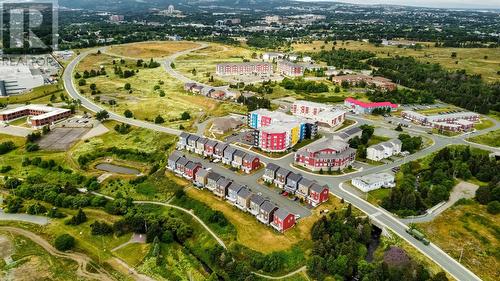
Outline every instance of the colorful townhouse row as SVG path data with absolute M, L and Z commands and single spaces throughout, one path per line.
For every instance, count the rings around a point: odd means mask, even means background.
M 186 150 L 209 158 L 218 159 L 225 164 L 241 170 L 248 174 L 260 168 L 260 159 L 256 155 L 247 153 L 241 150 L 235 148 L 226 143 L 224 143 L 184 132 L 179 136 L 179 140 L 176 147 L 181 150 Z
M 360 114 L 370 114 L 376 109 L 386 109 L 384 110 L 390 109 L 391 111 L 395 111 L 398 109 L 399 105 L 391 103 L 392 102 L 374 102 L 368 103 L 357 100 L 349 97 L 350 98 L 345 99 L 344 104 L 348 108 L 355 113 Z
M 329 189 L 327 185 L 320 185 L 315 181 L 308 179 L 297 173 L 294 173 L 287 169 L 272 163 L 270 163 L 266 166 L 263 178 L 264 182 L 272 184 L 289 193 L 294 194 L 308 204 L 315 207 L 328 200 L 329 196 Z
M 200 188 L 204 188 L 210 191 L 219 198 L 224 200 L 245 212 L 248 212 L 254 216 L 262 223 L 270 226 L 280 232 L 284 232 L 293 227 L 296 223 L 296 215 L 283 208 L 279 207 L 271 201 L 258 194 L 254 193 L 246 186 L 237 183 L 230 179 L 224 177 L 215 172 L 206 169 L 199 163 L 192 162 L 182 155 L 180 151 L 174 151 L 168 159 L 167 169 L 193 182 L 194 185 Z
M 435 129 L 447 131 L 457 132 L 462 131 L 470 131 L 474 128 L 474 124 L 480 120 L 480 115 L 476 113 L 472 112 L 461 112 L 444 114 L 430 115 L 425 115 L 418 112 L 412 111 L 402 111 L 401 116 L 406 119 L 418 124 L 431 127 Z
M 203 86 L 195 83 L 187 83 L 185 84 L 184 85 L 184 89 L 187 93 L 188 92 L 219 100 L 229 100 L 227 99 L 236 100 L 239 96 L 239 94 L 235 92 L 224 90 L 216 89 L 212 87 Z
M 264 109 L 257 109 L 257 110 L 250 112 L 248 116 L 248 126 L 254 129 L 253 135 L 253 145 L 266 152 L 283 152 L 291 148 L 304 139 L 312 139 L 316 137 L 318 130 L 318 122 L 313 120 L 296 116 L 292 116 L 281 112 L 275 112 Z

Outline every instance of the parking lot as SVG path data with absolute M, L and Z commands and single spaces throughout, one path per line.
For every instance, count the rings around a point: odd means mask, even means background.
M 70 148 L 72 144 L 79 140 L 85 133 L 89 131 L 89 128 L 55 128 L 50 132 L 42 138 L 38 143 L 41 149 L 45 150 L 58 151 L 66 151 Z

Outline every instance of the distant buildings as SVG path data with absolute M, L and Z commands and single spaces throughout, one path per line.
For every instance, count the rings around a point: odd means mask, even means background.
M 111 15 L 109 18 L 110 22 L 117 23 L 124 21 L 124 16 L 122 15 Z
M 47 125 L 52 125 L 56 122 L 68 118 L 71 114 L 71 110 L 67 109 L 58 108 L 41 105 L 34 104 L 32 105 L 22 106 L 17 108 L 5 110 L 0 112 L 0 121 L 10 121 L 28 116 L 28 123 L 30 123 L 32 127 L 39 129 Z
M 373 145 L 367 148 L 367 159 L 375 161 L 379 161 L 401 153 L 401 149 L 402 143 L 399 139 L 395 139 L 374 145 Z
M 425 126 L 429 126 L 436 129 L 441 130 L 458 132 L 456 131 L 471 131 L 474 127 L 474 123 L 479 121 L 480 115 L 476 113 L 472 112 L 463 112 L 443 114 L 433 115 L 426 115 L 413 111 L 402 111 L 401 116 L 406 119 L 421 125 Z
M 313 171 L 335 171 L 344 169 L 353 164 L 356 156 L 356 150 L 350 148 L 348 143 L 343 141 L 332 139 L 334 138 L 328 138 L 324 140 L 302 148 L 295 153 L 294 160 L 295 164 Z
M 395 179 L 394 175 L 387 173 L 382 173 L 378 174 L 372 174 L 360 177 L 353 178 L 351 181 L 351 184 L 359 189 L 364 192 L 368 192 L 374 190 L 384 187 L 390 188 L 395 186 Z
M 397 84 L 393 83 L 390 79 L 387 79 L 383 77 L 375 77 L 367 75 L 361 74 L 355 74 L 351 75 L 346 75 L 336 76 L 332 77 L 332 82 L 341 85 L 344 81 L 350 85 L 358 86 L 363 83 L 369 86 L 372 86 L 383 90 L 390 91 L 397 89 Z
M 304 139 L 313 138 L 317 135 L 317 122 L 309 119 L 293 116 L 280 112 L 274 112 L 264 109 L 259 109 L 249 113 L 248 122 L 249 127 L 255 129 L 253 136 L 254 136 L 254 145 L 265 151 L 272 152 L 282 152 L 292 147 Z
M 12 65 L 13 62 L 6 61 L 0 67 L 0 96 L 6 96 L 15 94 L 19 94 L 30 90 L 36 87 L 42 86 L 45 82 L 43 76 L 30 69 L 29 65 L 15 61 L 16 65 Z
M 376 102 L 366 103 L 352 98 L 348 98 L 344 101 L 344 105 L 354 112 L 354 113 L 361 114 L 370 114 L 375 109 L 389 109 L 392 111 L 396 111 L 399 106 L 390 102 Z
M 269 53 L 265 53 L 262 55 L 262 59 L 266 61 L 271 61 L 280 59 L 284 58 L 285 54 L 284 53 L 268 52 Z
M 211 98 L 219 100 L 223 100 L 230 99 L 236 100 L 238 98 L 239 94 L 240 93 L 230 91 L 228 90 L 222 90 L 213 88 L 208 86 L 204 86 L 194 83 L 188 83 L 184 84 L 184 90 L 191 93 L 198 94 Z
M 277 69 L 280 74 L 291 77 L 296 77 L 303 76 L 304 74 L 304 66 L 299 64 L 294 63 L 286 60 L 279 60 L 277 64 Z
M 220 76 L 241 75 L 271 75 L 273 72 L 273 67 L 271 63 L 265 62 L 242 62 L 238 63 L 223 63 L 217 64 L 216 69 L 216 74 Z
M 242 126 L 243 125 L 242 121 L 236 118 L 232 117 L 219 117 L 221 118 L 217 118 L 214 120 L 210 129 L 211 132 L 222 135 L 228 132 L 236 129 Z
M 293 115 L 308 118 L 317 121 L 319 125 L 323 125 L 327 127 L 336 127 L 340 125 L 345 121 L 346 111 L 336 109 L 329 105 L 318 103 L 306 101 L 295 101 L 291 107 L 291 111 Z

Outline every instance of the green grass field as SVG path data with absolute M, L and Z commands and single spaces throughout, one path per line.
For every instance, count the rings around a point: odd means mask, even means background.
M 500 130 L 495 130 L 497 131 L 488 132 L 488 133 L 473 137 L 468 139 L 470 141 L 477 143 L 495 147 L 500 147 Z
M 420 50 L 416 50 L 405 48 L 399 48 L 396 46 L 384 46 L 378 47 L 370 43 L 355 41 L 338 41 L 335 48 L 345 48 L 349 50 L 364 50 L 374 52 L 378 57 L 387 58 L 388 54 L 392 57 L 397 55 L 402 56 L 411 56 L 425 62 L 438 63 L 449 70 L 464 69 L 469 73 L 480 74 L 488 82 L 500 81 L 500 77 L 497 73 L 500 60 L 500 51 L 496 48 L 438 48 L 434 47 L 434 43 L 421 43 L 424 47 Z M 321 41 L 316 41 L 310 44 L 296 44 L 292 46 L 295 52 L 319 52 L 322 48 L 325 50 L 331 50 L 333 43 L 325 44 Z M 451 57 L 452 52 L 456 52 L 457 55 L 456 59 Z
M 23 94 L 10 96 L 6 98 L 0 98 L 0 103 L 9 104 L 14 104 L 35 103 L 46 104 L 50 103 L 50 98 L 53 94 L 56 98 L 55 102 L 60 102 L 60 95 L 65 93 L 63 88 L 62 83 L 58 84 L 46 85 L 39 87 L 35 88 L 28 92 Z

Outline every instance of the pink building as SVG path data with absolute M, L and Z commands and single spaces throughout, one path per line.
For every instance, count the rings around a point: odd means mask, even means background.
M 284 75 L 293 77 L 302 76 L 304 75 L 304 66 L 288 61 L 284 60 L 280 61 L 279 61 L 277 65 L 279 73 Z
M 217 64 L 216 69 L 216 74 L 221 76 L 232 75 L 248 75 L 252 74 L 263 75 L 269 75 L 273 73 L 273 67 L 271 63 L 263 62 L 243 62 L 241 63 L 225 63 Z
M 344 101 L 344 105 L 349 108 L 356 113 L 366 114 L 370 114 L 374 109 L 382 108 L 380 109 L 386 109 L 390 108 L 392 112 L 393 111 L 396 111 L 399 106 L 390 102 L 376 102 L 366 103 L 349 97 Z
M 312 171 L 319 171 L 321 170 L 326 171 L 330 170 L 334 171 L 344 169 L 353 164 L 355 160 L 356 152 L 354 149 L 350 148 L 348 143 L 342 141 L 331 139 L 330 138 L 325 140 L 303 148 L 299 150 L 295 153 L 295 163 Z

